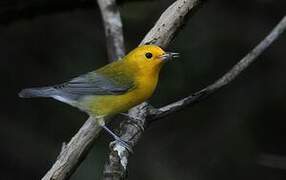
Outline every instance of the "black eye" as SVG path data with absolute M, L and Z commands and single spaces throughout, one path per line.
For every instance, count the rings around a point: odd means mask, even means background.
M 153 54 L 152 56 L 152 53 L 149 52 L 145 54 L 145 57 L 149 59 L 152 58 Z

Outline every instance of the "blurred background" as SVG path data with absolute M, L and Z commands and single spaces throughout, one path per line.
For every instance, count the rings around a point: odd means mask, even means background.
M 22 88 L 48 85 L 62 82 L 81 74 L 105 65 L 108 62 L 101 16 L 95 0 L 0 0 L 0 59 L 1 87 L 0 136 L 1 140 L 0 157 L 0 180 L 33 179 L 40 179 L 52 165 L 60 151 L 62 142 L 67 141 L 74 135 L 87 118 L 85 114 L 72 107 L 50 99 L 21 99 L 16 95 Z M 228 86 L 202 102 L 192 107 L 152 124 L 146 131 L 129 162 L 129 180 L 153 180 L 157 179 L 174 180 L 230 180 L 278 180 L 286 179 L 286 125 L 285 121 L 286 105 L 286 34 L 284 33 L 256 62 Z M 221 76 L 261 40 L 286 13 L 286 0 L 259 0 L 239 1 L 218 0 L 205 3 L 203 7 L 190 17 L 186 25 L 166 50 L 182 53 L 180 59 L 166 65 L 161 74 L 159 86 L 151 101 L 154 106 L 159 107 L 184 97 L 206 86 Z M 119 4 L 124 27 L 125 40 L 127 52 L 135 47 L 154 24 L 160 15 L 173 1 L 167 0 L 121 0 Z M 108 155 L 108 143 L 112 140 L 106 133 L 102 133 L 86 159 L 72 177 L 71 180 L 92 180 L 101 178 L 103 165 Z

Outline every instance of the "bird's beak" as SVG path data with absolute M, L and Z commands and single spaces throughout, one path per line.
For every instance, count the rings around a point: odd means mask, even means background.
M 178 58 L 179 57 L 179 53 L 169 52 L 165 52 L 164 54 L 160 56 L 161 60 L 162 60 L 166 61 L 171 60 L 175 58 Z

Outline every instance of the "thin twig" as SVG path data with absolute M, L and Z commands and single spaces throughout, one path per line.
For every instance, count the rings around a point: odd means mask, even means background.
M 120 16 L 119 9 L 117 5 L 115 0 L 97 0 L 99 6 L 101 11 L 102 17 L 104 24 L 105 33 L 108 53 L 109 61 L 113 61 L 117 60 L 121 58 L 125 55 L 124 40 L 123 36 L 122 23 Z
M 167 116 L 172 113 L 182 110 L 187 107 L 207 97 L 228 84 L 233 80 L 244 70 L 252 63 L 256 60 L 258 56 L 262 54 L 286 29 L 286 15 L 273 29 L 265 38 L 264 40 L 260 42 L 257 46 L 235 65 L 224 75 L 219 79 L 212 84 L 201 90 L 183 99 L 160 108 L 156 110 L 151 110 L 149 117 L 151 121 L 153 121 Z

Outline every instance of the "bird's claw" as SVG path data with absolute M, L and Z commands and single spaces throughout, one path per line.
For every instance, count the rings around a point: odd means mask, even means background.
M 118 144 L 123 147 L 130 153 L 132 154 L 133 152 L 133 147 L 132 149 L 131 145 L 127 144 L 129 143 L 125 141 L 119 138 L 120 139 L 115 139 L 115 141 L 111 142 L 110 146 L 113 147 L 117 144 Z
M 125 141 L 123 140 L 117 135 L 113 132 L 107 127 L 105 125 L 101 125 L 102 128 L 112 136 L 115 140 L 115 141 L 111 143 L 111 146 L 113 146 L 117 143 L 118 143 L 123 147 L 129 151 L 131 153 L 133 153 L 133 149 L 132 149 L 131 145 L 130 145 Z

